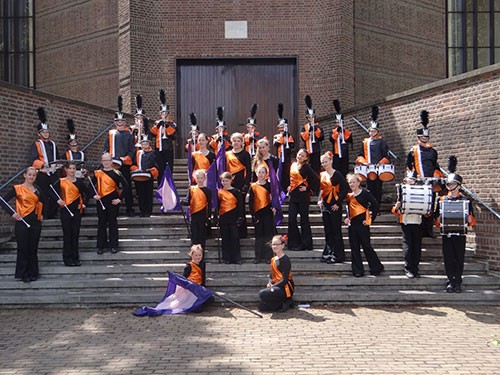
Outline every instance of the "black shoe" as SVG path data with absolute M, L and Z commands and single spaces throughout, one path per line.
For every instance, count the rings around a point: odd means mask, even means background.
M 65 266 L 70 267 L 74 267 L 75 265 L 75 263 L 69 262 L 65 262 L 65 264 L 64 262 Z
M 111 253 L 114 254 L 118 253 L 120 251 L 116 248 L 111 248 Z
M 224 263 L 228 265 L 232 263 L 229 261 L 224 261 Z
M 331 257 L 327 262 L 328 264 L 343 263 L 344 260 L 338 259 Z
M 75 266 L 81 266 L 81 262 L 79 260 L 75 262 L 74 265 Z
M 32 276 L 31 278 L 30 276 L 30 281 L 37 281 L 38 277 L 34 276 Z
M 384 270 L 384 269 L 383 265 L 380 270 L 374 271 L 370 271 L 370 274 L 376 276 L 380 275 Z
M 461 284 L 460 286 L 459 284 L 455 286 L 455 293 L 461 293 L 462 291 Z
M 406 271 L 405 274 L 407 278 L 412 279 L 416 277 L 415 274 L 409 271 Z
M 362 277 L 365 275 L 363 274 L 354 274 L 354 276 L 357 278 Z
M 31 281 L 31 278 L 29 277 L 24 277 L 23 276 L 22 281 L 26 283 Z
M 328 263 L 331 259 L 331 257 L 329 256 L 323 256 L 320 258 L 320 262 L 324 263 Z
M 453 284 L 448 284 L 450 285 L 447 285 L 446 290 L 447 293 L 452 293 L 456 292 L 455 286 L 451 285 Z
M 104 253 L 104 249 L 100 248 L 97 250 L 97 254 L 102 255 Z
M 241 260 L 240 261 L 234 262 L 234 263 L 238 265 L 242 265 L 243 263 Z

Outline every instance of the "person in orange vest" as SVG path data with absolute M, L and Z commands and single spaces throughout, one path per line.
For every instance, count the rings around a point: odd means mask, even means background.
M 301 137 L 304 144 L 304 148 L 308 151 L 311 168 L 319 175 L 321 168 L 320 160 L 321 150 L 321 143 L 324 139 L 324 134 L 323 130 L 315 119 L 316 114 L 314 108 L 312 108 L 312 102 L 311 98 L 308 94 L 305 98 L 307 108 L 306 111 L 306 117 L 307 123 L 303 127 L 301 131 Z

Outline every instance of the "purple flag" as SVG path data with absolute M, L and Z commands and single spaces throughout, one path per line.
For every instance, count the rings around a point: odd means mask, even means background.
M 281 206 L 285 196 L 284 192 L 282 190 L 274 169 L 272 163 L 268 163 L 269 171 L 269 178 L 271 190 L 271 203 L 272 207 L 276 210 L 274 217 L 275 223 L 276 226 L 280 225 L 283 219 L 283 215 Z
M 218 188 L 222 188 L 222 186 L 220 182 L 220 175 L 224 172 L 226 171 L 226 156 L 225 143 L 223 142 L 219 144 L 219 149 L 216 156 L 217 181 L 217 186 Z
M 160 209 L 162 213 L 169 211 L 182 211 L 182 209 L 178 195 L 170 168 L 167 163 L 164 171 L 162 180 L 156 191 L 156 200 L 162 204 Z
M 213 295 L 212 291 L 187 279 L 180 275 L 169 271 L 168 274 L 168 283 L 166 293 L 155 307 L 150 307 L 144 306 L 133 312 L 133 315 L 138 316 L 150 316 L 167 315 L 183 313 L 195 310 L 198 308 Z
M 206 173 L 206 184 L 207 188 L 211 191 L 212 196 L 212 200 L 211 204 L 212 208 L 216 208 L 218 205 L 217 185 L 218 181 L 217 166 L 215 162 L 211 164 Z

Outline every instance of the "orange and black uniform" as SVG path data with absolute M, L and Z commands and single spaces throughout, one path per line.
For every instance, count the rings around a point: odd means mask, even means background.
M 209 150 L 207 154 L 206 155 L 201 152 L 202 151 L 197 151 L 191 154 L 192 162 L 192 171 L 201 170 L 207 171 L 211 165 L 211 164 L 215 162 L 216 157 L 215 153 Z M 192 183 L 195 184 L 195 179 L 193 175 L 192 178 Z
M 311 124 L 307 123 L 302 127 L 301 133 L 301 137 L 304 143 L 304 147 L 308 152 L 310 156 L 310 160 L 311 168 L 319 175 L 321 168 L 320 160 L 321 150 L 321 143 L 324 139 L 324 134 L 323 130 L 319 125 L 319 123 L 315 123 L 314 128 L 314 134 L 315 135 L 311 136 L 312 128 Z M 315 142 L 311 142 L 313 138 Z
M 398 217 L 398 222 L 400 223 L 403 235 L 402 238 L 402 246 L 405 262 L 405 271 L 410 273 L 419 278 L 419 264 L 421 260 L 422 236 L 422 230 L 421 225 L 422 219 L 422 215 L 414 214 L 402 214 L 394 205 L 391 212 Z
M 259 308 L 260 311 L 275 311 L 281 309 L 284 304 L 291 302 L 294 292 L 294 283 L 291 271 L 291 262 L 289 257 L 285 254 L 280 258 L 274 256 L 271 260 L 271 266 L 270 283 L 272 284 L 272 288 L 262 289 L 259 294 L 260 299 Z
M 334 156 L 333 161 L 333 168 L 340 171 L 345 177 L 349 171 L 349 143 L 353 148 L 353 142 L 352 133 L 348 130 L 344 128 L 343 134 L 344 142 L 342 142 L 342 127 L 336 127 L 338 128 L 332 129 L 332 133 L 329 140 L 332 143 Z
M 57 212 L 58 206 L 50 194 L 50 184 L 55 184 L 59 177 L 59 171 L 49 171 L 45 170 L 50 166 L 50 163 L 60 159 L 59 151 L 54 141 L 50 140 L 44 140 L 40 138 L 33 143 L 30 150 L 30 160 L 33 167 L 39 170 L 36 179 L 36 183 L 45 198 L 45 201 L 43 209 L 43 215 L 44 219 L 50 219 L 54 218 Z
M 312 234 L 309 217 L 309 205 L 311 193 L 317 194 L 319 187 L 319 178 L 315 171 L 307 164 L 302 165 L 299 171 L 298 163 L 294 162 L 291 166 L 290 172 L 289 213 L 288 240 L 288 249 L 293 250 L 313 250 L 313 243 Z M 300 213 L 300 222 L 301 232 L 299 232 L 297 217 Z M 302 186 L 306 187 L 306 191 L 299 191 Z
M 135 146 L 133 134 L 129 129 L 121 130 L 113 129 L 109 131 L 105 144 L 104 152 L 109 152 L 113 159 L 119 160 L 123 157 L 122 166 L 119 168 L 127 184 L 123 188 L 123 197 L 125 200 L 127 214 L 133 214 L 133 198 L 131 184 L 130 168 L 133 163 L 133 159 L 135 151 Z
M 363 140 L 363 144 L 356 160 L 357 164 L 389 164 L 389 149 L 387 144 L 380 135 L 373 138 L 366 138 Z M 382 194 L 382 181 L 378 178 L 374 180 L 367 180 L 367 188 L 375 198 L 379 206 L 380 206 Z
M 93 182 L 104 206 L 106 210 L 103 210 L 101 204 L 96 202 L 98 218 L 97 245 L 97 249 L 104 249 L 108 247 L 112 249 L 118 249 L 118 226 L 117 219 L 120 205 L 113 205 L 111 201 L 120 197 L 120 193 L 119 186 L 126 187 L 127 183 L 122 174 L 116 170 L 104 171 L 106 170 L 96 170 L 94 173 Z M 107 232 L 109 226 L 109 242 Z
M 269 261 L 272 255 L 272 250 L 268 244 L 275 233 L 274 218 L 271 203 L 271 188 L 270 184 L 267 180 L 263 186 L 257 182 L 251 184 L 249 191 L 249 208 L 255 228 L 255 263 L 259 263 L 261 261 Z
M 342 234 L 342 204 L 349 190 L 349 186 L 341 172 L 336 169 L 331 177 L 326 171 L 321 172 L 320 177 L 320 189 L 321 199 L 323 203 L 322 212 L 322 218 L 324 226 L 325 236 L 325 244 L 322 256 L 322 260 L 326 261 L 329 263 L 343 262 L 345 259 L 345 252 Z M 335 211 L 331 207 L 335 205 L 339 206 L 339 209 Z
M 191 244 L 200 244 L 204 250 L 205 248 L 208 228 L 207 227 L 207 222 L 212 214 L 212 209 L 211 205 L 212 199 L 212 195 L 210 189 L 206 187 L 191 186 L 188 191 L 187 201 L 190 207 L 191 223 L 190 222 L 191 232 Z
M 251 154 L 252 157 L 256 154 L 257 150 L 257 141 L 261 139 L 261 137 L 260 132 L 256 131 L 255 130 L 253 136 L 249 133 L 245 133 L 244 136 L 244 148 L 247 152 L 251 153 L 252 145 L 253 147 L 253 154 Z
M 16 221 L 15 226 L 15 234 L 17 245 L 17 252 L 15 277 L 27 281 L 31 281 L 35 280 L 39 277 L 38 256 L 38 246 L 40 237 L 41 229 L 42 212 L 44 199 L 43 193 L 38 188 L 34 191 L 32 191 L 21 184 L 19 185 L 14 185 L 7 193 L 4 198 L 7 202 L 14 197 L 16 198 L 16 210 L 21 216 L 30 226 L 30 229 L 21 221 Z M 2 208 L 12 216 L 13 212 L 5 206 L 2 201 Z
M 162 180 L 165 167 L 168 164 L 171 171 L 173 174 L 174 158 L 174 142 L 177 138 L 177 126 L 175 122 L 161 120 L 157 120 L 151 127 L 150 130 L 153 135 L 155 135 L 155 149 L 157 164 L 159 169 L 159 173 L 157 179 L 158 184 L 160 184 Z
M 466 234 L 442 234 L 442 248 L 445 270 L 448 280 L 448 284 L 453 288 L 461 288 L 465 257 L 466 243 Z M 457 201 L 466 200 L 468 199 L 460 194 L 458 197 L 452 197 L 449 192 L 447 196 L 440 197 L 442 201 Z M 476 221 L 473 215 L 473 209 L 472 204 L 469 204 L 469 210 L 468 215 L 471 219 L 469 226 L 475 226 Z M 439 208 L 436 213 L 436 217 L 439 217 Z
M 364 276 L 364 268 L 360 250 L 362 246 L 370 269 L 370 273 L 374 275 L 380 274 L 384 268 L 371 244 L 370 235 L 370 226 L 378 211 L 378 203 L 369 191 L 364 189 L 356 196 L 352 193 L 347 194 L 348 214 L 351 221 L 348 232 L 351 251 L 352 265 L 352 272 L 354 276 L 359 277 Z M 367 225 L 362 224 L 366 220 Z
M 224 142 L 224 146 L 227 152 L 231 147 L 231 143 L 230 139 L 229 134 L 227 131 L 223 131 L 222 137 L 222 141 L 220 138 L 220 134 L 218 133 L 214 134 L 210 139 L 211 139 L 209 143 L 210 147 L 213 149 L 215 154 L 218 152 L 220 143 L 223 141 Z
M 184 269 L 183 276 L 187 279 L 201 286 L 205 286 L 206 276 L 206 264 L 202 259 L 197 265 L 194 261 L 187 262 Z
M 83 211 L 83 207 L 88 201 L 90 194 L 87 187 L 82 179 L 77 179 L 73 182 L 66 178 L 61 178 L 58 183 L 54 187 L 63 201 L 65 202 L 68 208 L 73 213 L 72 217 L 66 208 L 60 208 L 60 216 L 63 233 L 63 260 L 65 265 L 71 266 L 80 264 L 79 257 L 79 238 L 81 222 L 81 218 Z M 58 200 L 53 192 L 54 199 Z
M 236 153 L 232 150 L 226 153 L 226 171 L 233 175 L 233 179 L 232 186 L 239 190 L 242 194 L 243 200 L 246 195 L 249 188 L 252 176 L 251 163 L 251 159 L 250 155 L 246 150 L 242 150 Z M 246 215 L 244 206 L 243 208 L 244 212 L 243 212 L 241 225 L 239 227 L 239 234 L 240 238 L 247 238 L 247 225 L 245 217 Z
M 287 133 L 283 132 L 284 133 L 274 134 L 274 145 L 277 149 L 277 153 L 278 159 L 282 164 L 281 174 L 278 178 L 283 191 L 287 191 L 287 189 L 290 183 L 290 175 L 289 177 L 291 162 L 291 153 L 294 147 L 295 142 L 293 137 Z M 288 137 L 288 147 L 287 149 L 286 137 Z
M 223 260 L 226 264 L 233 263 L 241 263 L 240 239 L 238 227 L 241 223 L 244 210 L 243 207 L 244 203 L 242 194 L 237 188 L 231 188 L 227 190 L 223 189 L 218 190 L 218 204 L 217 215 L 221 232 L 222 246 L 222 256 Z
M 70 150 L 67 150 L 64 156 L 65 160 L 67 160 L 72 161 L 70 160 L 79 161 L 85 161 L 85 155 L 83 151 L 78 151 L 74 152 Z M 77 168 L 76 177 L 79 178 L 83 178 L 82 171 L 82 169 L 83 163 L 76 166 Z
M 417 145 L 413 146 L 407 156 L 407 170 L 416 171 L 419 178 L 428 177 L 432 177 L 443 178 L 444 176 L 437 161 L 438 159 L 438 153 L 430 144 L 419 142 Z M 433 216 L 423 216 L 421 227 L 423 237 L 434 237 L 433 232 Z M 434 194 L 434 198 L 437 198 L 437 194 Z
M 131 167 L 131 172 L 140 171 L 146 171 L 151 172 L 152 178 L 144 181 L 134 181 L 137 195 L 140 214 L 141 217 L 147 217 L 151 216 L 153 209 L 153 191 L 154 179 L 158 178 L 159 171 L 157 166 L 155 154 L 152 149 L 150 151 L 138 150 L 135 154 L 134 163 Z

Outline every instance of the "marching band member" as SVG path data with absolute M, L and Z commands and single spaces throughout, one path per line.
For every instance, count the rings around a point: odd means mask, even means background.
M 249 191 L 249 208 L 255 228 L 255 253 L 254 264 L 258 264 L 262 261 L 269 263 L 272 253 L 269 243 L 275 233 L 274 216 L 274 210 L 271 205 L 271 185 L 267 178 L 268 170 L 265 164 L 260 164 L 255 170 L 258 180 L 251 184 Z
M 45 219 L 51 219 L 55 217 L 57 212 L 57 203 L 51 198 L 49 186 L 58 180 L 58 175 L 57 166 L 53 163 L 59 160 L 59 152 L 55 142 L 51 139 L 46 117 L 45 111 L 43 107 L 38 107 L 37 112 L 40 121 L 37 127 L 39 135 L 39 139 L 32 144 L 30 151 L 30 159 L 32 166 L 40 172 L 36 174 L 36 183 L 46 200 L 43 209 L 43 215 Z
M 38 246 L 40 237 L 43 205 L 44 199 L 43 193 L 35 184 L 37 176 L 37 171 L 35 167 L 29 166 L 23 174 L 24 180 L 23 184 L 13 185 L 4 198 L 0 197 L 2 202 L 2 208 L 16 220 L 15 225 L 15 236 L 17 244 L 17 251 L 15 275 L 15 279 L 20 279 L 24 282 L 36 281 L 39 277 L 38 256 Z M 7 202 L 14 197 L 16 198 L 16 204 L 15 211 Z
M 422 215 L 416 214 L 402 214 L 400 211 L 401 207 L 401 203 L 398 196 L 398 199 L 391 211 L 394 215 L 398 216 L 398 220 L 401 226 L 403 236 L 402 239 L 402 245 L 405 261 L 405 265 L 404 269 L 406 277 L 410 279 L 420 277 L 419 270 L 419 264 L 421 259 L 422 237 L 422 231 L 420 225 L 422 221 Z M 414 185 L 417 179 L 417 175 L 415 171 L 407 171 L 407 175 L 403 181 L 403 183 Z
M 296 161 L 291 165 L 290 174 L 290 184 L 288 191 L 290 197 L 289 202 L 288 248 L 293 251 L 306 250 L 313 250 L 313 245 L 312 234 L 309 217 L 309 209 L 310 195 L 319 191 L 319 179 L 317 173 L 308 165 L 309 157 L 308 152 L 304 149 L 300 149 L 296 156 Z M 299 232 L 297 218 L 300 213 L 300 222 L 301 232 Z
M 189 205 L 191 218 L 190 226 L 191 230 L 191 244 L 200 244 L 203 249 L 205 248 L 209 221 L 212 215 L 212 194 L 209 188 L 205 187 L 206 179 L 206 172 L 202 169 L 197 169 L 193 174 L 196 184 L 189 187 L 187 198 L 181 202 L 185 205 Z
M 217 124 L 215 128 L 216 133 L 211 138 L 209 146 L 213 149 L 215 154 L 217 154 L 220 146 L 223 142 L 226 151 L 230 149 L 231 145 L 229 134 L 227 131 L 227 128 L 223 119 L 223 107 L 217 107 Z
M 379 205 L 376 200 L 369 191 L 362 189 L 360 185 L 362 179 L 356 174 L 348 174 L 347 179 L 351 192 L 347 194 L 348 214 L 343 223 L 348 224 L 349 241 L 351 250 L 352 268 L 352 272 L 355 277 L 360 277 L 364 276 L 364 268 L 360 250 L 362 247 L 372 275 L 376 276 L 383 272 L 384 268 L 371 244 L 370 235 L 370 226 L 377 215 Z
M 251 179 L 251 159 L 250 155 L 243 147 L 244 139 L 242 133 L 234 133 L 231 135 L 232 149 L 226 153 L 226 170 L 233 175 L 232 185 L 241 193 L 244 200 L 249 188 Z M 242 220 L 239 228 L 240 238 L 247 238 L 247 226 L 245 216 L 245 212 L 242 216 Z
M 238 227 L 243 222 L 244 206 L 243 196 L 240 191 L 231 185 L 234 178 L 229 172 L 223 172 L 220 177 L 222 188 L 218 190 L 218 206 L 216 216 L 220 227 L 222 244 L 222 255 L 223 261 L 227 264 L 242 264 L 240 248 L 240 239 Z
M 66 122 L 69 133 L 67 138 L 68 140 L 68 149 L 65 154 L 65 160 L 72 161 L 77 161 L 81 162 L 76 165 L 77 169 L 76 174 L 76 178 L 83 178 L 87 172 L 83 166 L 83 162 L 85 161 L 85 156 L 84 152 L 79 150 L 79 146 L 77 136 L 75 130 L 74 121 L 71 119 L 67 119 Z
M 140 143 L 140 149 L 137 150 L 135 154 L 134 163 L 131 167 L 131 170 L 135 185 L 138 198 L 140 217 L 150 217 L 153 210 L 153 189 L 154 181 L 158 176 L 159 173 L 155 155 L 152 148 L 151 142 L 148 137 L 148 131 L 147 131 L 141 136 L 143 137 Z M 135 179 L 134 174 L 139 171 L 148 172 L 151 174 L 151 178 L 144 177 Z M 148 129 L 147 120 L 144 128 Z
M 370 165 L 371 164 L 376 165 L 389 163 L 389 158 L 388 154 L 389 150 L 387 144 L 380 135 L 379 123 L 376 121 L 378 116 L 379 108 L 378 106 L 372 106 L 371 125 L 369 129 L 369 138 L 365 138 L 360 152 L 355 162 L 358 164 Z M 367 188 L 376 199 L 378 206 L 380 206 L 382 194 L 382 181 L 377 177 L 375 180 L 367 179 Z
M 325 245 L 322 256 L 321 261 L 328 263 L 342 263 L 345 259 L 345 252 L 342 234 L 342 204 L 350 188 L 341 172 L 333 168 L 333 153 L 329 151 L 321 156 L 321 163 L 324 170 L 320 175 L 320 191 L 318 205 L 321 210 L 325 234 Z
M 442 233 L 442 248 L 445 271 L 448 279 L 447 283 L 446 292 L 451 293 L 462 293 L 462 278 L 464 267 L 466 244 L 466 233 L 459 234 L 452 233 L 446 234 Z M 467 198 L 461 195 L 460 190 L 463 180 L 461 176 L 456 173 L 457 158 L 454 156 L 450 156 L 448 168 L 450 172 L 446 180 L 446 187 L 448 191 L 447 196 L 442 196 L 440 201 L 450 202 L 467 200 Z M 469 211 L 465 213 L 466 215 L 467 226 L 471 227 L 475 225 L 476 221 L 473 215 L 473 208 L 471 203 L 469 203 Z M 436 217 L 440 217 L 438 209 Z M 443 224 L 438 221 L 438 226 Z
M 160 113 L 161 119 L 155 122 L 150 131 L 156 138 L 155 145 L 155 149 L 157 160 L 157 164 L 159 168 L 159 173 L 157 179 L 158 186 L 161 183 L 165 167 L 168 164 L 171 171 L 173 174 L 174 160 L 174 142 L 177 137 L 177 126 L 169 109 L 169 105 L 166 102 L 165 90 L 161 89 L 159 94 L 160 98 Z
M 426 110 L 422 110 L 420 114 L 420 120 L 423 128 L 417 129 L 417 143 L 410 151 L 407 156 L 407 169 L 411 171 L 415 171 L 419 179 L 428 178 L 436 178 L 440 179 L 444 178 L 444 174 L 441 171 L 438 162 L 438 153 L 429 142 L 430 134 L 428 127 L 429 118 L 429 114 Z M 423 233 L 423 237 L 434 237 L 433 230 L 433 218 L 430 216 L 424 216 L 421 225 Z
M 135 151 L 139 150 L 141 147 L 141 143 L 143 136 L 145 133 L 145 121 L 148 122 L 145 116 L 145 112 L 142 107 L 142 99 L 141 95 L 136 95 L 135 99 L 136 107 L 136 112 L 134 115 L 134 124 L 130 129 L 133 135 L 133 140 Z M 146 125 L 147 127 L 147 122 Z
M 260 139 L 256 144 L 257 151 L 252 161 L 252 170 L 254 171 L 253 180 L 256 181 L 257 179 L 257 168 L 262 165 L 266 166 L 266 167 L 269 172 L 270 166 L 274 169 L 275 173 L 277 173 L 279 165 L 279 161 L 277 157 L 271 154 L 270 153 L 270 145 L 268 139 Z M 266 179 L 269 177 L 266 175 Z
M 291 263 L 290 258 L 284 253 L 285 240 L 284 236 L 276 235 L 272 238 L 271 246 L 275 256 L 271 258 L 271 271 L 267 287 L 259 292 L 260 301 L 259 306 L 259 311 L 276 311 L 285 312 L 294 305 L 292 299 L 295 287 L 291 271 Z
M 278 126 L 277 124 L 278 133 L 273 136 L 273 143 L 277 150 L 278 158 L 282 164 L 281 173 L 278 177 L 283 191 L 286 191 L 290 183 L 290 178 L 289 174 L 291 163 L 291 153 L 294 147 L 295 141 L 292 135 L 288 131 L 288 126 L 287 119 L 283 118 L 283 104 L 279 102 L 278 107 Z
M 215 162 L 216 156 L 214 152 L 208 149 L 208 145 L 209 139 L 205 133 L 199 133 L 198 138 L 197 145 L 199 146 L 199 150 L 194 152 L 191 154 L 193 169 L 194 171 L 199 170 L 203 170 L 206 172 L 209 168 L 211 164 Z
M 333 103 L 336 111 L 337 127 L 332 129 L 332 133 L 329 139 L 333 147 L 333 156 L 334 154 L 333 165 L 334 169 L 340 171 L 344 177 L 348 174 L 349 168 L 349 149 L 348 145 L 350 144 L 352 150 L 353 144 L 353 140 L 351 132 L 347 129 L 345 127 L 343 123 L 343 116 L 340 111 L 340 104 L 338 100 L 334 100 Z
M 77 165 L 75 161 L 67 161 L 64 168 L 66 177 L 60 179 L 58 183 L 54 188 L 57 193 L 51 192 L 55 197 L 60 208 L 60 217 L 63 234 L 63 260 L 65 265 L 71 267 L 81 265 L 79 254 L 79 240 L 81 221 L 81 217 L 88 201 L 90 194 L 88 189 L 83 179 L 76 177 L 77 169 Z
M 197 118 L 195 113 L 190 113 L 189 117 L 190 115 L 191 128 L 189 132 L 189 136 L 186 142 L 185 149 L 184 147 L 185 152 L 188 152 L 190 147 L 191 149 L 191 153 L 193 153 L 199 150 L 198 139 L 200 132 L 199 126 L 197 124 Z
M 115 129 L 110 130 L 106 139 L 104 150 L 105 153 L 109 153 L 111 155 L 113 164 L 117 166 L 126 182 L 124 186 L 123 195 L 126 205 L 126 212 L 128 216 L 133 216 L 134 212 L 133 207 L 133 197 L 131 187 L 130 167 L 132 164 L 135 150 L 133 136 L 129 129 L 127 129 L 126 124 L 122 110 L 123 105 L 121 95 L 118 98 L 118 112 L 116 112 L 114 117 Z
M 94 171 L 94 176 L 91 182 L 95 188 L 94 194 L 94 199 L 99 202 L 96 202 L 98 220 L 97 243 L 97 254 L 103 254 L 105 248 L 109 248 L 113 255 L 119 251 L 118 244 L 118 225 L 117 220 L 119 209 L 119 204 L 121 203 L 119 186 L 122 186 L 123 188 L 127 186 L 127 181 L 119 170 L 112 167 L 113 159 L 110 153 L 104 153 L 101 157 L 102 169 Z M 108 228 L 109 230 L 109 242 L 108 239 Z
M 306 117 L 307 123 L 303 127 L 301 131 L 301 137 L 304 143 L 304 146 L 308 153 L 311 167 L 316 173 L 318 177 L 321 169 L 320 161 L 321 149 L 321 143 L 324 139 L 324 135 L 323 130 L 315 120 L 315 111 L 312 107 L 312 99 L 308 94 L 305 98 L 307 108 L 306 113 Z
M 255 116 L 257 109 L 257 104 L 253 104 L 251 110 L 250 116 L 247 120 L 246 127 L 247 131 L 244 135 L 244 140 L 245 150 L 249 153 L 251 157 L 254 157 L 256 153 L 256 144 L 260 137 L 260 132 L 256 131 L 256 121 Z

